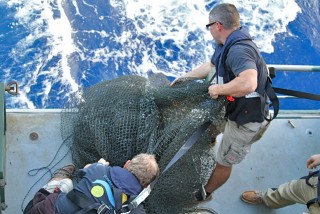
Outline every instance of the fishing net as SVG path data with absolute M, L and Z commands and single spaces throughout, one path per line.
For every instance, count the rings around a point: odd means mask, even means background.
M 165 168 L 175 154 L 193 133 L 205 122 L 212 121 L 212 123 L 195 145 L 167 171 L 162 174 L 146 202 L 147 213 L 157 213 L 161 214 L 168 213 L 185 213 L 193 208 L 195 204 L 192 193 L 199 188 L 201 183 L 205 183 L 209 177 L 215 164 L 214 145 L 214 140 L 220 129 L 224 115 L 224 103 L 223 99 L 212 100 L 208 94 L 209 83 L 197 80 L 184 81 L 170 87 L 170 83 L 164 75 L 159 74 L 146 78 L 139 76 L 123 76 L 116 79 L 102 82 L 73 95 L 67 106 L 63 109 L 61 127 L 63 139 L 67 142 L 71 149 L 73 162 L 78 168 L 82 168 L 85 164 L 95 162 L 102 157 L 107 160 L 113 165 L 123 166 L 126 161 L 141 152 L 155 154 L 161 171 Z

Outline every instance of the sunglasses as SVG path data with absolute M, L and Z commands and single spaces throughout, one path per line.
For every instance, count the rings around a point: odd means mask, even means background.
M 217 21 L 210 23 L 206 25 L 206 29 L 210 29 L 208 28 L 216 23 L 220 23 L 222 26 L 222 23 L 218 21 Z

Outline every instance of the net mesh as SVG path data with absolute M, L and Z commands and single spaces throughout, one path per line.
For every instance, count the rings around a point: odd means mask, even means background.
M 192 193 L 199 188 L 201 183 L 205 183 L 210 175 L 215 163 L 214 156 L 214 140 L 220 129 L 224 115 L 224 102 L 222 98 L 212 100 L 208 94 L 209 83 L 201 81 L 185 81 L 170 87 L 170 83 L 164 75 L 152 75 L 149 79 L 139 76 L 123 76 L 116 79 L 102 82 L 74 94 L 62 112 L 61 130 L 63 138 L 71 148 L 73 162 L 78 168 L 82 168 L 85 164 L 94 162 L 102 158 L 107 160 L 113 165 L 122 166 L 129 159 L 140 152 L 155 154 L 161 171 L 165 168 L 176 153 L 192 134 L 205 122 L 210 120 L 212 123 L 196 144 L 187 151 L 171 168 L 161 175 L 146 202 L 147 213 L 185 213 L 195 205 Z

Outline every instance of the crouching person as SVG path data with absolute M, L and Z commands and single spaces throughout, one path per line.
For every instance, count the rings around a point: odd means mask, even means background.
M 266 206 L 270 208 L 280 208 L 298 203 L 307 205 L 307 207 L 309 210 L 309 214 L 320 214 L 320 175 L 319 170 L 311 173 L 307 176 L 303 177 L 298 180 L 293 180 L 286 183 L 282 184 L 277 188 L 269 188 L 265 191 L 251 190 L 246 191 L 242 193 L 241 198 L 244 202 L 251 204 L 261 204 Z M 320 154 L 316 154 L 307 159 L 307 168 L 312 169 L 316 168 L 320 163 Z
M 148 154 L 139 154 L 126 162 L 123 168 L 115 166 L 109 166 L 110 163 L 101 158 L 97 163 L 87 165 L 82 169 L 78 173 L 81 179 L 74 189 L 72 186 L 72 175 L 75 169 L 74 165 L 68 165 L 57 171 L 49 182 L 35 194 L 34 198 L 28 204 L 24 212 L 26 214 L 47 214 L 58 213 L 56 214 L 75 213 L 79 214 L 86 213 L 121 213 L 127 211 L 127 205 L 146 187 L 159 175 L 159 168 L 154 155 Z M 130 212 L 132 214 L 145 214 L 146 212 L 142 203 Z

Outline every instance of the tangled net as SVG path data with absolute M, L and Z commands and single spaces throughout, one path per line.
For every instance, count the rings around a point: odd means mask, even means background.
M 169 86 L 170 82 L 163 75 L 155 75 L 147 79 L 140 76 L 125 76 L 109 81 L 105 81 L 88 88 L 81 92 L 75 93 L 67 106 L 63 109 L 61 126 L 62 136 L 68 143 L 71 149 L 73 162 L 78 168 L 82 168 L 85 164 L 95 162 L 102 157 L 107 160 L 113 165 L 121 166 L 135 155 L 141 152 L 155 154 L 161 171 L 165 168 L 175 154 L 191 135 L 205 122 L 212 121 L 211 125 L 196 144 L 166 172 L 162 174 L 146 202 L 147 213 L 156 213 L 160 214 L 167 213 L 173 214 L 184 213 L 195 205 L 192 193 L 199 188 L 200 184 L 206 182 L 210 175 L 215 163 L 214 157 L 213 142 L 219 131 L 224 115 L 224 103 L 223 99 L 212 100 L 208 94 L 209 83 L 201 81 L 187 81 L 179 83 L 172 87 Z

